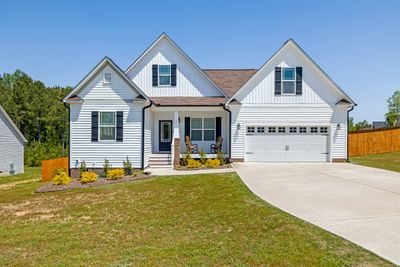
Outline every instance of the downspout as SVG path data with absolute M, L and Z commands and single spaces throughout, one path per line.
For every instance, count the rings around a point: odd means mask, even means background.
M 142 136 L 141 153 L 141 169 L 143 170 L 145 168 L 144 163 L 144 156 L 145 134 L 145 111 L 146 109 L 151 107 L 152 106 L 152 102 L 150 100 L 150 104 L 144 107 L 143 106 L 142 113 Z
M 356 105 L 356 104 L 352 106 L 351 109 L 350 108 L 347 112 L 347 162 L 349 162 L 349 113 L 353 110 Z
M 228 151 L 229 161 L 231 161 L 231 143 L 232 145 L 231 138 L 231 131 L 232 117 L 231 112 L 228 108 L 227 110 L 225 103 L 222 107 L 223 107 L 223 109 L 229 113 L 229 125 L 228 130 L 229 128 L 228 132 L 229 136 L 228 135 L 229 141 L 229 149 Z
M 71 120 L 70 115 L 71 111 L 70 110 L 70 106 L 64 102 L 63 103 L 66 108 L 68 108 L 68 120 L 69 118 L 68 125 L 69 134 L 68 145 L 68 176 L 72 177 L 71 176 L 71 171 L 70 164 L 71 156 L 70 158 L 71 149 L 70 145 L 71 137 L 71 126 L 70 124 Z

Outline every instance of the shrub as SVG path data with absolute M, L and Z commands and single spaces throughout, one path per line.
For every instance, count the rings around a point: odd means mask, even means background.
M 181 160 L 181 164 L 182 166 L 186 166 L 188 165 L 188 161 L 192 159 L 191 155 L 189 151 L 187 151 L 187 152 L 183 154 L 183 158 Z
M 111 180 L 115 180 L 123 177 L 124 175 L 124 170 L 122 169 L 112 169 L 114 170 L 109 170 L 107 173 L 107 179 Z
M 128 156 L 126 161 L 123 161 L 124 171 L 125 175 L 132 175 L 133 170 L 131 162 L 130 163 Z
M 81 181 L 80 179 L 81 183 L 87 184 L 85 183 L 91 183 L 96 181 L 98 176 L 97 175 L 96 173 L 92 172 L 83 172 L 81 176 Z
M 217 154 L 217 158 L 219 161 L 221 166 L 222 165 L 225 163 L 225 153 L 222 151 L 218 151 Z
M 54 176 L 52 181 L 54 185 L 68 185 L 71 181 L 71 179 L 66 172 L 63 172 L 59 174 Z
M 53 177 L 57 175 L 60 175 L 62 173 L 67 173 L 67 169 L 65 168 L 55 168 L 53 171 Z
M 82 177 L 82 174 L 85 172 L 87 172 L 87 169 L 86 162 L 83 160 L 80 165 L 80 177 Z
M 206 164 L 207 167 L 212 168 L 216 168 L 220 166 L 221 164 L 220 165 L 220 160 L 218 159 L 213 159 L 209 158 L 211 159 L 207 159 Z
M 206 163 L 207 159 L 207 155 L 203 148 L 201 148 L 199 152 L 200 160 L 201 164 L 204 165 Z
M 105 177 L 109 177 L 107 175 L 109 170 L 111 166 L 111 163 L 110 165 L 109 160 L 105 159 L 104 162 L 103 166 L 103 170 Z
M 201 165 L 200 161 L 195 160 L 193 159 L 189 159 L 188 162 L 187 167 L 190 168 L 200 168 L 201 166 Z

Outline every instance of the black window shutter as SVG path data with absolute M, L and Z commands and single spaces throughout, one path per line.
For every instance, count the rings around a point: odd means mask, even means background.
M 158 65 L 154 64 L 153 66 L 152 64 L 152 85 L 154 86 L 158 86 Z
M 176 86 L 176 64 L 172 64 L 171 67 L 171 86 Z
M 122 142 L 123 140 L 123 111 L 117 111 L 117 130 L 116 141 L 118 142 Z
M 281 95 L 281 67 L 275 67 L 275 95 Z
M 187 135 L 188 136 L 190 137 L 190 117 L 185 117 L 185 139 Z
M 221 117 L 216 117 L 216 139 L 221 136 Z
M 296 67 L 296 95 L 302 95 L 302 67 Z
M 91 137 L 91 141 L 94 142 L 98 142 L 98 111 L 92 111 L 92 116 Z

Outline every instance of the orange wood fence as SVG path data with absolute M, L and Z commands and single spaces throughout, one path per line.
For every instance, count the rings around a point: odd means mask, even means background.
M 353 132 L 349 132 L 349 156 L 360 156 L 372 154 L 384 153 L 389 152 L 400 151 L 400 128 L 393 128 L 391 129 L 368 130 Z
M 68 157 L 63 157 L 65 158 L 61 158 L 46 160 L 42 161 L 42 167 L 41 171 L 42 173 L 41 175 L 42 181 L 51 181 L 53 177 L 53 173 L 54 169 L 59 168 L 64 168 L 68 170 Z

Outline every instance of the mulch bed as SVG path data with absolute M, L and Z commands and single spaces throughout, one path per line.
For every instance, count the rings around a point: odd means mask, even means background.
M 224 164 L 224 165 L 214 168 L 207 167 L 205 166 L 198 168 L 189 168 L 186 166 L 184 166 L 174 167 L 174 170 L 181 171 L 199 170 L 207 170 L 220 169 L 224 169 L 231 168 L 231 165 L 229 164 Z
M 139 180 L 155 177 L 149 174 L 139 174 L 135 176 L 126 176 L 122 178 L 115 180 L 109 180 L 105 178 L 98 178 L 95 182 L 83 184 L 77 179 L 72 179 L 71 183 L 67 185 L 55 185 L 51 182 L 45 184 L 41 186 L 37 189 L 35 191 L 36 193 L 40 193 L 60 191 L 73 189 L 78 188 L 88 188 L 101 186 L 110 184 L 121 183 L 130 181 Z

